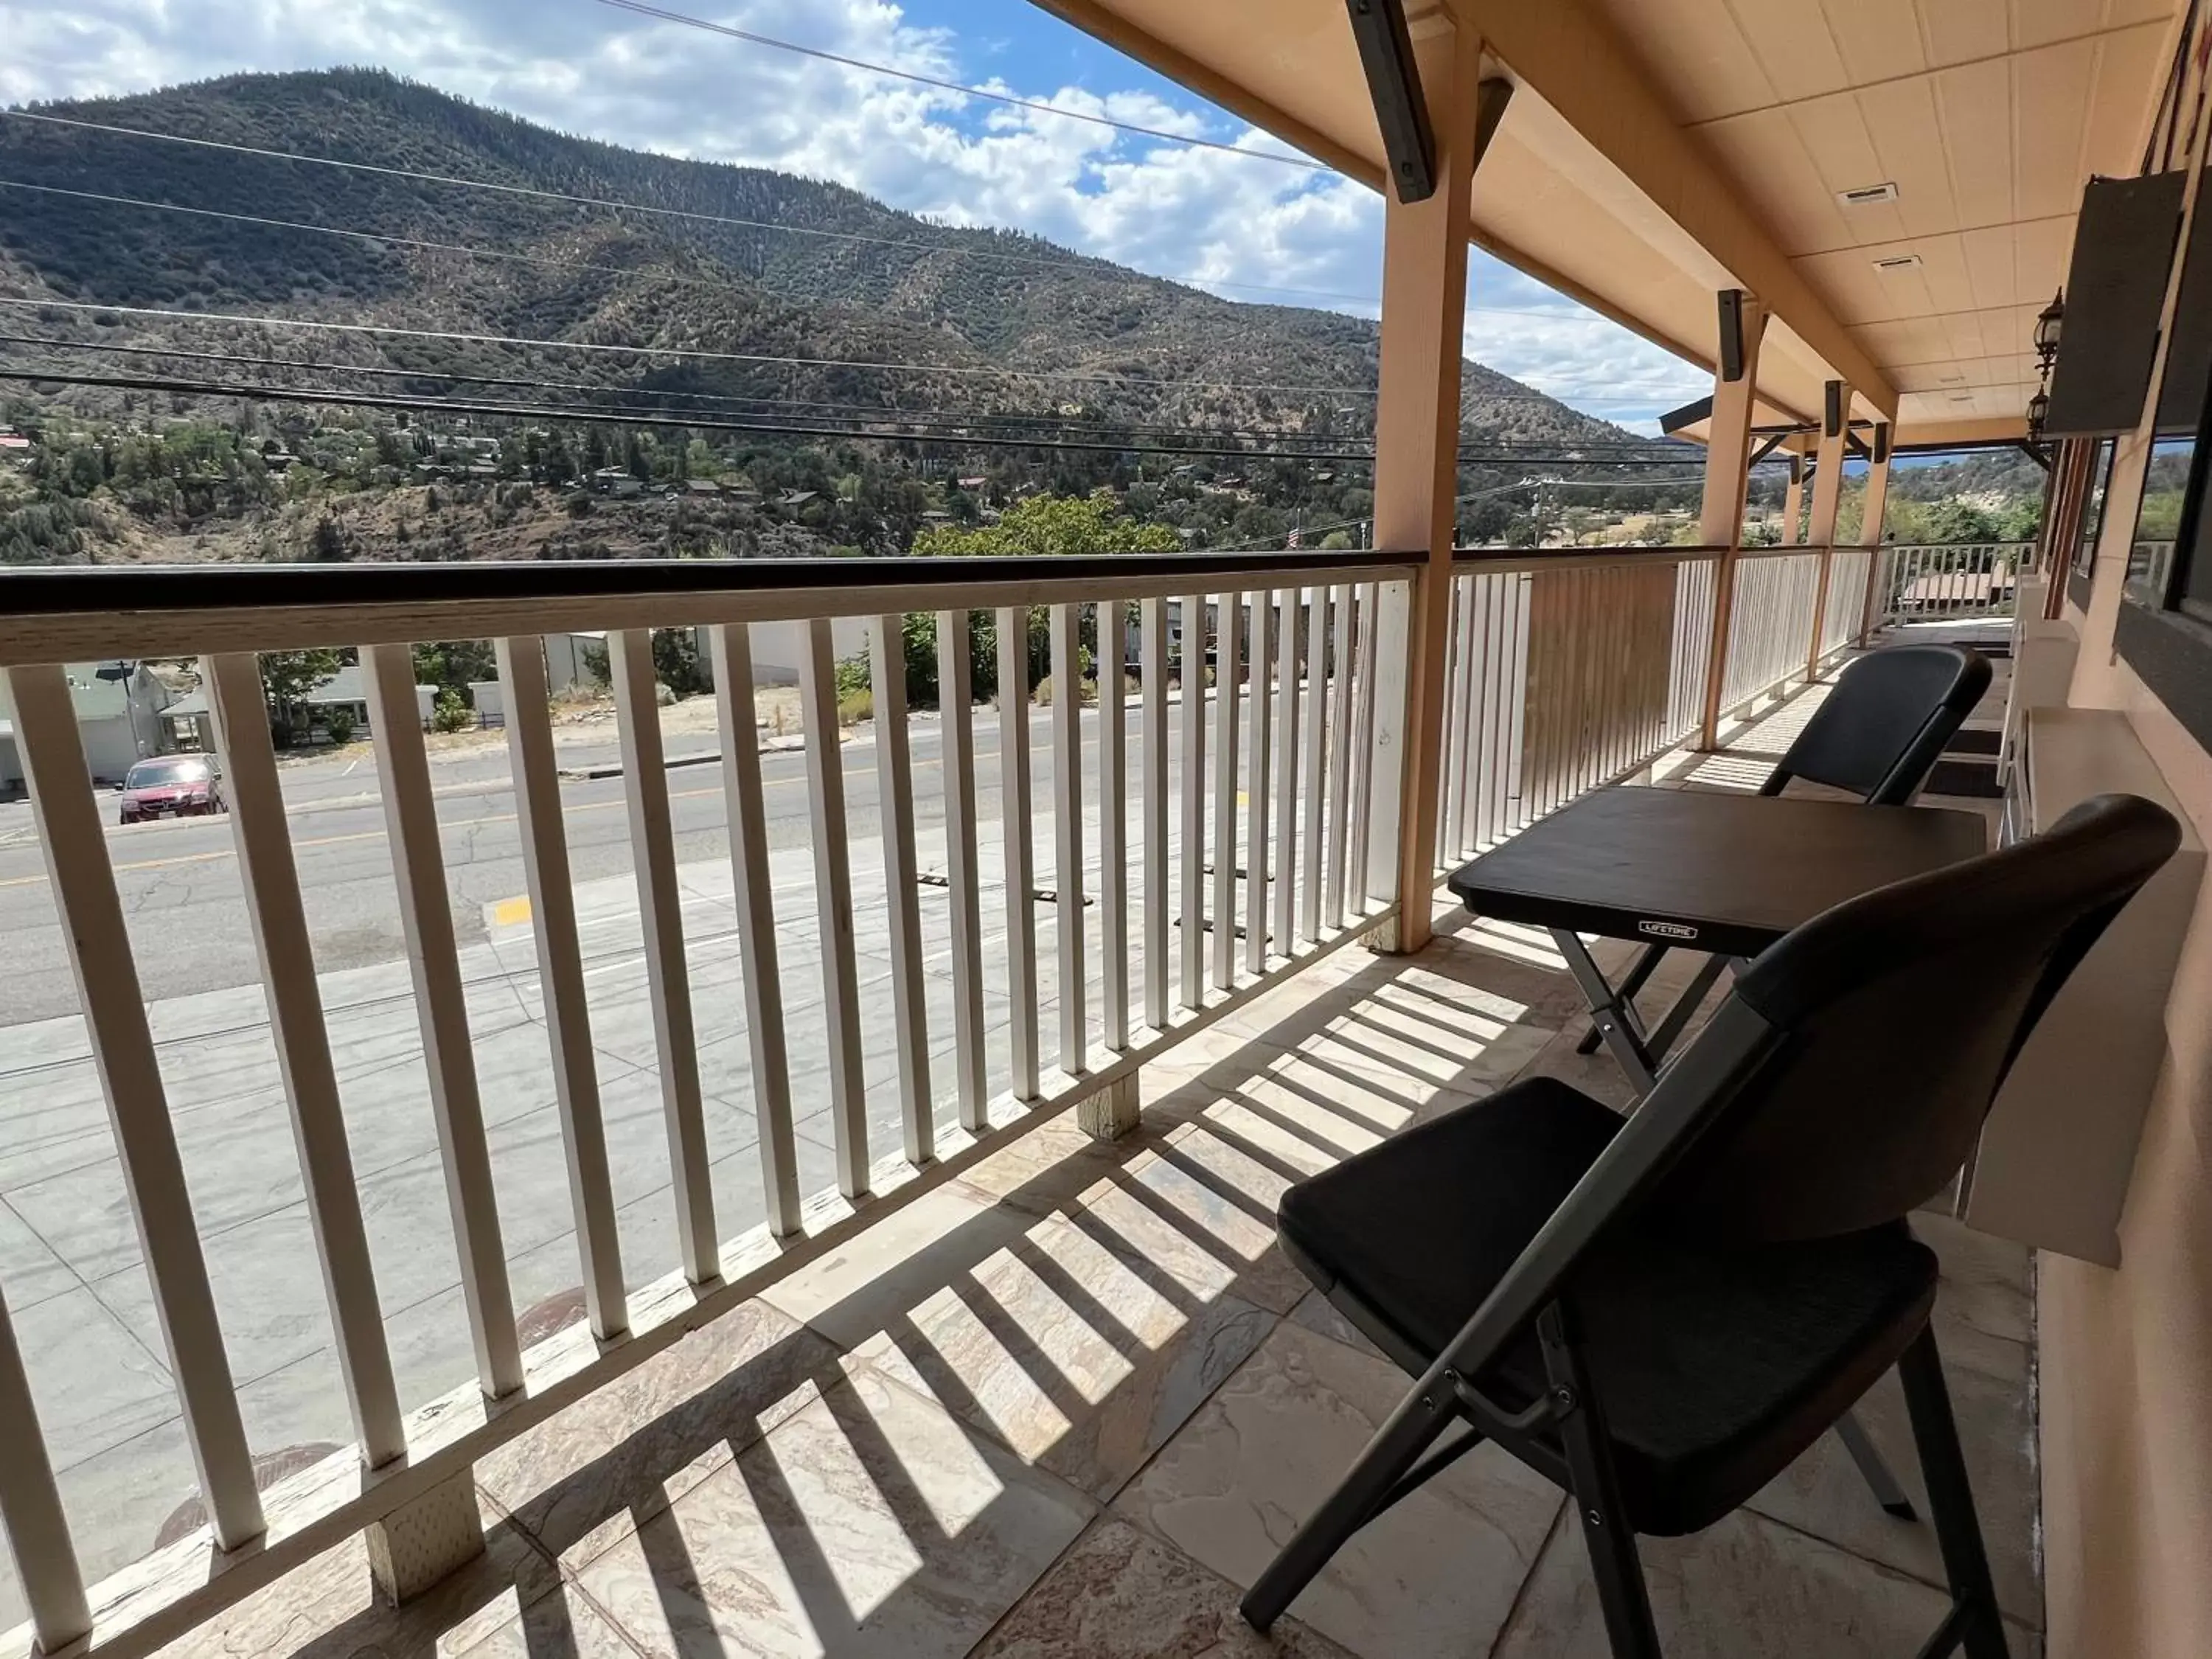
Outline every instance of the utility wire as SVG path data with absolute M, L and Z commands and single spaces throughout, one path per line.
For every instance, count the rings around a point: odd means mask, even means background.
M 1214 391 L 1261 392 L 1291 394 L 1376 396 L 1375 387 L 1276 385 L 1008 368 L 1005 367 L 885 362 L 562 340 L 407 327 L 29 298 L 0 295 L 0 305 L 33 309 L 49 308 L 191 321 L 356 333 L 462 343 L 684 360 L 968 376 L 995 376 L 1052 383 L 1075 382 Z
M 1091 374 L 1077 370 L 1051 371 L 992 367 L 867 362 L 545 338 L 301 319 L 0 295 L 0 306 L 33 310 L 56 309 L 84 313 L 108 313 L 167 320 L 289 329 L 596 354 L 791 367 L 876 370 L 959 376 L 998 376 L 1049 383 L 1068 382 L 1173 389 L 1375 398 L 1374 386 L 1269 384 Z M 1536 400 L 1558 403 L 1553 393 L 1473 393 L 1475 401 Z M 1644 446 L 1656 440 L 1596 440 L 1584 448 L 1601 443 Z
M 937 409 L 908 410 L 896 405 L 786 398 L 763 394 L 720 393 L 646 386 L 564 380 L 527 376 L 473 374 L 448 369 L 364 364 L 190 349 L 171 345 L 76 340 L 0 332 L 0 344 L 33 346 L 49 349 L 221 363 L 264 368 L 347 374 L 374 377 L 575 392 L 592 395 L 696 400 L 716 404 L 844 412 L 912 423 L 969 425 L 981 423 L 1046 424 L 1063 428 L 1103 428 L 1115 432 L 1211 436 L 1224 441 L 1267 441 L 1300 435 L 1297 433 L 1244 428 L 1200 428 L 1114 421 L 1085 422 L 1045 413 L 1006 410 L 963 413 Z M 680 421 L 686 412 L 675 410 L 670 418 Z
M 900 239 L 647 204 L 422 170 L 361 162 L 21 110 L 0 110 L 0 118 L 21 120 L 442 185 L 511 195 L 521 198 L 739 228 L 759 230 L 932 253 L 943 252 L 1066 272 L 1076 263 L 1111 264 L 1097 256 L 1072 252 L 1061 258 L 975 248 L 955 243 Z M 1357 304 L 1380 305 L 1380 296 L 1200 276 L 1156 277 L 1152 280 L 1328 299 Z M 1531 310 L 1510 314 L 1572 320 L 1580 313 Z
M 356 374 L 376 378 L 522 387 L 529 390 L 573 392 L 593 396 L 659 398 L 850 414 L 913 424 L 969 428 L 978 424 L 1048 426 L 1066 430 L 1212 438 L 1226 442 L 1278 442 L 1308 435 L 1291 430 L 1210 427 L 1109 420 L 1087 421 L 1041 412 L 1012 410 L 965 412 L 937 409 L 910 410 L 894 405 L 559 380 L 530 376 L 474 374 L 448 369 L 367 364 L 191 349 L 173 345 L 77 340 L 0 331 L 0 343 L 56 350 L 217 363 L 259 368 Z M 1641 456 L 1649 451 L 1646 440 L 1621 441 L 1613 447 Z M 1540 441 L 1470 439 L 1501 447 Z M 674 410 L 671 417 L 680 421 L 685 411 Z M 1345 434 L 1365 442 L 1361 434 Z
M 1101 257 L 1071 250 L 1059 258 L 970 247 L 958 244 L 892 238 L 636 203 L 428 171 L 368 163 L 15 109 L 0 109 L 0 118 L 213 149 L 224 152 L 621 212 L 930 253 L 946 253 L 1066 272 L 1077 264 L 1103 265 L 1119 274 L 1128 270 Z M 1138 270 L 1139 277 L 1191 287 L 1218 288 L 1332 300 L 1346 303 L 1380 306 L 1381 295 L 1239 281 L 1204 276 L 1167 276 Z M 1608 321 L 1590 312 L 1522 307 L 1466 306 L 1466 314 L 1573 322 Z
M 783 421 L 749 420 L 723 416 L 682 416 L 662 410 L 533 405 L 363 393 L 329 388 L 289 387 L 150 376 L 87 375 L 32 366 L 0 368 L 0 380 L 187 395 L 548 421 L 843 439 L 853 441 L 899 442 L 963 447 L 1067 450 L 1121 454 L 1188 456 L 1256 461 L 1373 462 L 1370 450 L 1249 449 L 1025 437 L 1018 434 L 906 433 Z M 1561 456 L 1553 464 L 1613 467 L 1679 464 L 1670 459 L 1587 459 Z M 1462 451 L 1457 458 L 1461 465 L 1526 465 L 1532 458 L 1524 454 L 1494 455 Z
M 1160 140 L 1323 173 L 1334 171 L 1328 164 L 1310 157 L 1249 149 L 1237 144 L 1140 125 L 905 70 L 862 60 L 642 3 L 641 0 L 599 0 L 601 4 L 659 21 L 683 25 L 732 39 L 1019 108 Z

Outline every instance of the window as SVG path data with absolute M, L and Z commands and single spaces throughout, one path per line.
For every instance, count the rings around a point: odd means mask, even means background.
M 2172 587 L 2175 542 L 2189 483 L 2196 440 L 2190 438 L 2160 440 L 2154 444 L 2148 464 L 2128 565 L 2125 592 L 2131 602 L 2154 609 L 2166 609 Z
M 2118 653 L 2203 746 L 2212 751 L 2212 513 L 2206 500 L 2208 475 L 2212 470 L 2212 391 L 2207 391 L 2195 436 L 2159 441 L 2148 459 L 2142 499 L 2135 528 L 2114 641 Z
M 2117 439 L 2101 440 L 2091 468 L 2092 489 L 2081 512 L 2080 537 L 2072 563 L 2074 571 L 2086 580 L 2093 577 L 2095 555 L 2117 453 Z

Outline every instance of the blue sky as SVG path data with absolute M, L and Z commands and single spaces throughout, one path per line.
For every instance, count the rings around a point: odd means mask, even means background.
M 900 207 L 955 222 L 1018 228 L 1156 274 L 1195 282 L 1237 301 L 1318 305 L 1372 317 L 1379 283 L 1381 202 L 1370 191 L 1330 173 L 1127 134 L 1051 114 L 1016 110 L 640 15 L 592 0 L 79 0 L 69 9 L 0 3 L 0 102 L 116 94 L 227 72 L 374 64 L 569 131 L 677 155 L 769 166 L 845 183 Z M 1167 131 L 1279 154 L 1278 143 L 1022 0 L 659 0 L 667 9 L 865 59 Z M 1656 414 L 1707 390 L 1698 371 L 1474 250 L 1471 258 L 1467 355 L 1599 416 L 1655 432 Z

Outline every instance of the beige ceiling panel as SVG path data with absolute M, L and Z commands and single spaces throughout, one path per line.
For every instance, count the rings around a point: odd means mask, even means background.
M 1859 210 L 1841 209 L 1808 155 L 1787 111 L 1769 109 L 1708 124 L 1699 129 L 1699 136 L 1731 174 L 1741 180 L 1784 252 L 1795 255 L 1851 246 L 1853 240 L 1849 216 Z
M 2014 140 L 2015 167 L 2015 211 L 2021 217 L 2035 218 L 2072 210 L 2078 204 L 2082 180 L 2078 172 L 2091 102 L 2093 80 L 2100 59 L 2100 42 L 2081 41 L 2024 54 L 2013 60 L 2016 106 L 2021 116 Z
M 1846 92 L 1791 106 L 1786 114 L 1805 155 L 1808 155 L 1814 185 L 1832 198 L 1842 191 L 1889 181 L 1856 96 Z M 1904 222 L 1895 204 L 1879 204 L 1840 210 L 1848 234 L 1840 246 L 1893 240 L 1905 234 Z
M 1890 286 L 1863 250 L 1852 249 L 1802 258 L 1793 262 L 1802 276 L 1848 325 L 1886 320 L 1923 313 L 1932 308 L 1924 304 L 1900 304 L 1899 289 Z
M 2012 81 L 2007 62 L 1997 61 L 1938 71 L 1933 81 L 1954 197 L 1962 226 L 2008 222 L 2014 216 Z
M 2012 0 L 2014 50 L 2025 51 L 2087 34 L 2108 27 L 2106 0 Z
M 1928 77 L 1915 77 L 1861 89 L 1856 95 L 1865 127 L 1871 132 L 1884 179 L 1897 185 L 1899 198 L 1893 211 L 1901 235 L 1922 235 L 1954 228 L 1959 222 L 1932 86 Z
M 1728 9 L 1712 0 L 1602 0 L 1602 9 L 1613 26 L 1654 73 L 1669 103 L 1684 121 L 1702 122 L 1770 106 L 1777 101 L 1776 90 Z
M 1917 317 L 1853 325 L 1850 331 L 1870 356 L 1887 368 L 1923 365 L 1939 360 L 1948 362 L 1954 353 L 1953 343 L 1941 319 Z
M 2024 221 L 2014 227 L 2017 301 L 2039 306 L 2063 284 L 2069 263 L 2075 222 L 2073 213 L 2051 218 Z
M 1978 308 L 2014 305 L 2021 299 L 2015 261 L 2015 228 L 1999 225 L 1967 231 L 1959 237 L 1970 281 L 1969 302 Z
M 1810 4 L 1775 4 L 1770 0 L 1724 0 L 1764 70 L 1778 98 L 1788 102 L 1843 90 L 1851 83 L 1840 52 L 1821 9 Z
M 2077 186 L 2094 173 L 2118 176 L 2134 173 L 2140 163 L 2145 112 L 2163 78 L 2168 33 L 2166 21 L 2159 21 L 2106 36 L 2099 44 L 2100 56 L 2077 167 Z
M 1931 66 L 1953 65 L 2001 55 L 2011 49 L 2009 14 L 2007 0 L 1919 0 L 1917 9 L 1927 58 Z
M 1850 84 L 1858 85 L 1920 72 L 1929 68 L 1915 0 L 1824 0 L 1821 8 L 1841 55 Z
M 2003 313 L 1992 313 L 1986 322 L 1983 313 L 1978 311 L 1956 313 L 1929 319 L 1946 343 L 1943 350 L 1930 356 L 1946 356 L 1957 362 L 1979 358 L 2011 344 L 2008 320 Z
M 1972 269 L 1963 238 L 1955 234 L 1919 238 L 1894 246 L 1867 250 L 1873 256 L 1885 258 L 1901 252 L 1917 254 L 1923 263 L 1917 275 L 1929 299 L 1926 311 L 1937 313 L 1976 307 L 1978 302 Z M 1913 273 L 1899 271 L 1884 274 L 1884 283 L 1894 284 Z

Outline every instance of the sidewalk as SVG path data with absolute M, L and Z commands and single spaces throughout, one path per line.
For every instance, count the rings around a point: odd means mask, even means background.
M 83 1023 L 72 1016 L 13 1027 L 0 1086 L 0 1270 L 86 1571 L 94 1578 L 145 1553 L 196 1486 Z M 156 1002 L 149 1012 L 250 1439 L 258 1458 L 344 1443 L 354 1437 L 330 1346 L 323 1288 L 261 988 L 255 984 Z M 473 1363 L 408 969 L 398 962 L 320 976 L 362 1206 L 404 1404 L 422 1403 L 468 1378 Z M 497 906 L 486 943 L 463 951 L 461 965 L 514 1307 L 532 1340 L 580 1316 L 580 1270 L 528 912 Z M 678 1266 L 659 1073 L 634 881 L 626 876 L 578 884 L 580 930 L 626 1281 L 635 1289 Z M 718 1233 L 727 1239 L 764 1218 L 730 866 L 720 860 L 679 868 Z M 769 863 L 802 1192 L 834 1185 L 824 1013 L 811 848 L 775 852 Z M 901 1135 L 880 841 L 850 844 L 871 1157 L 896 1152 Z M 979 850 L 988 1087 L 1000 1095 L 1010 1087 L 1005 896 L 999 828 L 985 824 Z M 942 1127 L 955 1122 L 950 891 L 926 880 L 918 889 L 926 954 L 932 1095 Z M 1037 904 L 1038 1020 L 1048 1064 L 1055 1049 L 1058 989 L 1055 907 Z M 1101 956 L 1096 908 L 1086 913 L 1086 975 L 1093 1053 L 1100 1042 Z M 1053 885 L 1049 815 L 1034 823 L 1037 886 Z M 944 870 L 942 833 L 923 832 L 917 854 L 924 872 Z M 0 1628 L 21 1613 L 11 1577 L 0 1569 Z M 1132 937 L 1140 929 L 1141 860 L 1132 848 Z M 1132 951 L 1132 1008 L 1143 1008 L 1142 965 Z

